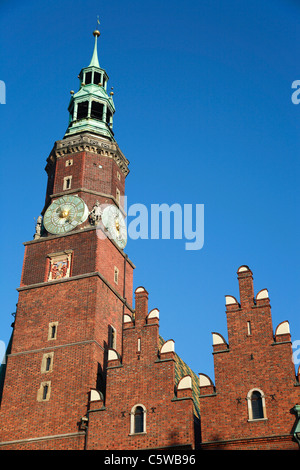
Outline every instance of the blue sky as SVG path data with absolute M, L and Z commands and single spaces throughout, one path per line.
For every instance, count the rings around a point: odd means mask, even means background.
M 219 332 L 227 339 L 225 294 L 239 297 L 236 270 L 245 263 L 253 270 L 255 292 L 268 287 L 271 302 L 274 328 L 283 320 L 289 320 L 293 340 L 300 340 L 299 302 L 299 151 L 300 107 L 291 103 L 292 82 L 300 78 L 300 4 L 295 0 L 226 0 L 102 1 L 90 0 L 2 1 L 0 7 L 0 79 L 6 83 L 6 105 L 0 105 L 1 165 L 0 183 L 1 237 L 1 291 L 0 340 L 8 343 L 20 280 L 24 250 L 23 243 L 33 238 L 35 221 L 43 207 L 46 187 L 45 162 L 55 141 L 63 138 L 68 122 L 67 110 L 71 89 L 78 91 L 78 72 L 89 63 L 93 48 L 93 32 L 98 14 L 101 22 L 101 35 L 98 48 L 100 65 L 106 69 L 113 87 L 116 110 L 114 128 L 116 140 L 131 164 L 126 189 L 129 204 L 140 203 L 149 207 L 153 203 L 205 204 L 204 247 L 197 251 L 185 251 L 185 240 L 129 240 L 126 251 L 135 265 L 134 287 L 142 285 L 149 291 L 149 309 L 156 307 L 160 310 L 160 333 L 166 339 L 174 339 L 176 351 L 196 373 L 203 372 L 214 378 L 211 331 Z

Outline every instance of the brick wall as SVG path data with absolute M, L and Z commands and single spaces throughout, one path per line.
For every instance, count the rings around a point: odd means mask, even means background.
M 47 282 L 49 274 L 50 264 L 49 254 L 53 253 L 62 252 L 66 250 L 72 250 L 70 275 L 73 277 L 95 272 L 99 272 L 120 296 L 123 296 L 124 290 L 124 262 L 126 265 L 126 285 L 125 292 L 127 301 L 131 306 L 132 302 L 133 268 L 135 267 L 122 251 L 117 248 L 113 241 L 108 238 L 98 238 L 96 229 L 92 228 L 84 231 L 80 231 L 76 233 L 72 232 L 65 236 L 42 238 L 31 242 L 27 242 L 24 256 L 24 260 L 20 287 L 28 286 L 34 284 Z M 114 269 L 116 266 L 119 270 L 118 283 L 115 282 L 114 275 Z
M 83 188 L 91 192 L 96 192 L 111 195 L 116 199 L 116 189 L 118 188 L 120 192 L 120 196 L 124 196 L 125 190 L 125 177 L 121 170 L 113 159 L 105 155 L 88 152 L 79 152 L 66 155 L 57 159 L 56 163 L 55 174 L 53 189 L 53 194 L 59 194 L 64 191 L 63 186 L 65 177 L 72 176 L 71 187 L 71 191 Z M 90 201 L 86 201 L 90 210 L 96 201 L 95 196 Z M 66 167 L 66 162 L 72 159 L 72 165 Z M 100 197 L 100 202 L 104 202 L 104 199 Z M 99 196 L 96 197 L 99 201 Z
M 297 443 L 292 441 L 292 432 L 296 417 L 290 411 L 300 398 L 300 390 L 299 383 L 296 379 L 291 346 L 290 335 L 274 337 L 272 324 L 270 303 L 266 289 L 254 297 L 252 273 L 248 267 L 241 267 L 238 276 L 240 291 L 240 303 L 230 296 L 226 308 L 228 331 L 228 343 L 217 340 L 214 346 L 215 388 L 211 386 L 200 388 L 200 408 L 202 419 L 202 436 L 203 448 L 298 448 Z M 253 388 L 263 391 L 265 406 L 265 417 L 260 420 L 252 420 L 248 413 L 249 393 Z
M 175 385 L 175 356 L 173 352 L 159 354 L 158 318 L 147 318 L 148 312 L 148 293 L 141 287 L 141 291 L 136 293 L 136 309 L 134 321 L 124 324 L 123 335 L 123 350 L 119 358 L 108 362 L 106 399 L 105 406 L 102 400 L 90 402 L 88 441 L 87 445 L 88 449 L 134 449 L 184 447 L 195 448 L 195 436 L 193 406 L 193 402 L 190 389 L 177 391 Z M 139 404 L 145 408 L 146 418 L 145 431 L 141 433 L 134 433 L 131 427 L 132 412 L 134 407 Z

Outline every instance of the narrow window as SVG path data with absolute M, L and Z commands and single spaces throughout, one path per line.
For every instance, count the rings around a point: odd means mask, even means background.
M 51 328 L 51 339 L 57 338 L 56 337 L 56 325 L 52 325 Z
M 48 340 L 55 340 L 57 336 L 57 330 L 58 322 L 50 322 L 48 328 Z
M 137 406 L 135 410 L 134 417 L 134 433 L 140 433 L 144 432 L 144 411 L 142 407 L 141 406 Z
M 119 271 L 117 267 L 115 267 L 114 270 L 114 281 L 117 285 L 118 283 L 118 281 Z
M 72 105 L 71 109 L 70 107 L 70 113 L 69 120 L 70 124 L 73 120 L 74 114 L 74 106 Z
M 112 113 L 111 113 L 109 109 L 107 109 L 106 118 L 107 125 L 108 124 L 112 123 L 111 122 Z
M 117 171 L 117 179 L 120 180 L 121 179 L 119 171 Z
M 44 401 L 48 401 L 50 398 L 51 387 L 51 383 L 50 381 L 48 382 L 42 382 L 38 391 L 37 396 L 37 401 L 41 402 Z
M 262 401 L 262 397 L 259 391 L 254 391 L 252 394 L 251 399 L 252 415 L 252 419 L 260 419 L 264 418 L 263 407 Z
M 109 325 L 109 337 L 108 344 L 109 348 L 116 349 L 116 329 L 111 325 Z
M 117 187 L 116 189 L 116 199 L 119 204 L 120 202 L 120 191 Z
M 70 159 L 66 160 L 65 166 L 67 166 L 65 167 L 69 166 L 73 165 L 73 159 Z
M 44 400 L 48 399 L 47 398 L 49 387 L 49 385 L 48 384 L 44 384 L 43 387 L 43 394 L 42 399 Z
M 146 433 L 146 408 L 141 404 L 136 404 L 132 409 L 130 415 L 130 434 L 132 435 L 142 433 Z
M 49 355 L 46 360 L 46 368 L 45 366 L 46 371 L 49 371 L 50 370 L 51 362 L 51 358 Z
M 251 335 L 251 322 L 249 321 L 247 321 L 247 334 L 250 335 Z
M 138 346 L 137 349 L 139 353 L 141 350 L 141 338 L 138 338 Z
M 53 362 L 54 352 L 52 352 L 43 355 L 41 366 L 41 373 L 51 372 L 53 367 Z
M 64 178 L 63 183 L 63 190 L 67 190 L 71 188 L 71 186 L 72 176 L 68 176 Z

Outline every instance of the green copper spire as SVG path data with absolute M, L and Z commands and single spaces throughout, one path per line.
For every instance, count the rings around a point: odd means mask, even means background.
M 93 66 L 99 68 L 100 68 L 99 62 L 98 60 L 97 43 L 97 39 L 100 35 L 100 32 L 97 30 L 96 29 L 93 33 L 93 34 L 95 38 L 95 42 L 93 54 L 91 61 L 89 65 L 89 67 Z
M 88 132 L 100 135 L 111 140 L 115 140 L 112 128 L 113 124 L 113 117 L 115 110 L 113 99 L 113 92 L 107 93 L 107 88 L 108 76 L 105 70 L 100 67 L 98 59 L 97 44 L 97 40 L 101 33 L 96 29 L 93 33 L 95 40 L 94 48 L 92 58 L 89 66 L 82 69 L 79 75 L 80 85 L 79 91 L 75 93 L 71 90 L 71 98 L 68 109 L 70 114 L 68 128 L 66 132 L 65 137 L 83 132 Z

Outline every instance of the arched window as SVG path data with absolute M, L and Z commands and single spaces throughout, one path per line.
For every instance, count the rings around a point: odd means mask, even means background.
M 249 420 L 253 420 L 266 419 L 266 414 L 265 399 L 264 395 L 262 391 L 257 389 L 254 389 L 250 390 L 247 397 L 248 401 Z
M 134 433 L 139 433 L 144 432 L 144 418 L 143 420 L 144 411 L 142 407 L 141 406 L 137 406 L 139 407 L 136 407 L 134 415 Z
M 251 398 L 252 414 L 252 419 L 260 419 L 264 417 L 263 413 L 262 398 L 262 397 L 260 393 L 261 392 L 255 391 L 252 394 Z
M 135 405 L 131 411 L 130 433 L 130 434 L 134 434 L 145 433 L 146 431 L 146 409 L 143 405 L 139 404 L 140 405 Z

